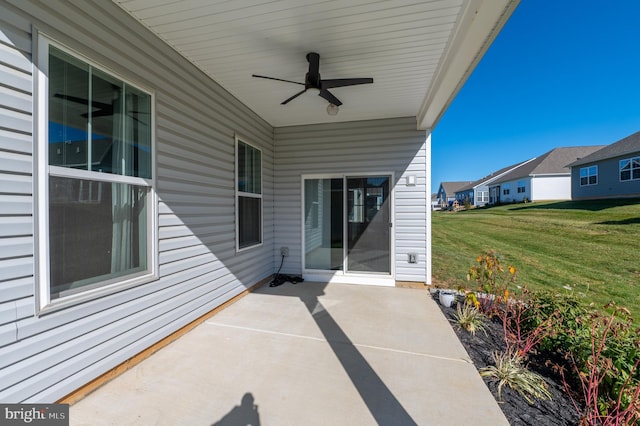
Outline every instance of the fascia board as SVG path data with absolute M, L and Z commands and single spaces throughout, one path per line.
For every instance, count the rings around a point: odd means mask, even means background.
M 461 14 L 460 22 L 450 42 L 444 59 L 438 69 L 417 115 L 417 127 L 422 130 L 434 128 L 446 109 L 453 100 L 490 46 L 519 3 L 519 0 L 470 0 Z

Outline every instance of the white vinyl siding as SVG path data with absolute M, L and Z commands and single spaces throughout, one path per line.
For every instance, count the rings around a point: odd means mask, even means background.
M 34 311 L 34 278 L 33 191 L 32 92 L 32 65 L 29 59 L 31 46 L 29 22 L 17 14 L 4 11 L 0 5 L 0 91 L 0 357 L 3 361 L 0 366 L 5 364 L 1 349 L 18 341 L 18 322 L 33 315 Z
M 531 179 L 531 195 L 530 200 L 533 201 L 558 200 L 567 200 L 571 199 L 571 179 L 570 175 L 547 175 L 545 176 L 536 176 Z
M 0 348 L 18 341 L 18 321 L 33 315 L 34 278 L 33 273 L 34 244 L 33 231 L 33 158 L 32 125 L 33 98 L 32 87 L 32 67 L 29 57 L 31 46 L 28 22 L 18 15 L 10 13 L 0 13 L 0 81 L 2 85 L 0 89 Z
M 17 252 L 0 243 L 0 352 L 1 402 L 50 402 L 59 399 L 230 299 L 275 271 L 273 244 L 273 128 L 151 33 L 112 2 L 86 1 L 81 8 L 74 3 L 61 1 L 52 6 L 45 2 L 25 0 L 12 4 L 0 2 L 0 93 L 11 95 L 0 97 L 0 181 L 12 184 L 0 194 L 0 237 Z M 32 94 L 31 25 L 74 51 L 102 65 L 111 73 L 155 92 L 158 237 L 158 280 L 151 285 L 136 286 L 114 294 L 39 316 L 35 315 L 37 301 L 34 292 L 34 237 L 33 166 L 32 155 L 34 151 Z M 246 252 L 235 253 L 234 136 L 236 132 L 246 136 L 262 153 L 264 245 Z
M 302 179 L 303 175 L 334 175 L 383 174 L 393 173 L 395 180 L 392 184 L 394 201 L 392 239 L 395 243 L 392 262 L 396 280 L 426 282 L 427 205 L 431 195 L 426 186 L 426 132 L 416 130 L 415 118 L 397 118 L 381 120 L 275 128 L 277 158 L 276 167 L 276 191 L 278 195 L 278 202 L 275 208 L 276 247 L 289 246 L 289 256 L 284 260 L 283 273 L 298 274 L 302 272 Z M 415 253 L 419 256 L 416 264 L 408 264 L 408 253 Z M 406 185 L 409 175 L 415 178 L 415 185 Z

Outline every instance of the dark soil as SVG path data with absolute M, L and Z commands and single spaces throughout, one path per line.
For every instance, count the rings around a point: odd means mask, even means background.
M 532 354 L 529 359 L 528 368 L 544 377 L 552 396 L 552 400 L 536 400 L 534 404 L 530 404 L 521 395 L 504 385 L 502 389 L 502 398 L 498 401 L 497 384 L 486 378 L 483 379 L 494 396 L 511 425 L 530 425 L 534 426 L 557 425 L 578 425 L 579 417 L 570 398 L 566 393 L 561 377 L 552 368 L 547 366 L 549 358 L 554 357 L 553 363 L 563 363 L 563 357 L 551 354 Z M 476 332 L 475 336 L 457 326 L 454 322 L 450 322 L 453 328 L 477 369 L 493 364 L 492 354 L 496 351 L 503 352 L 505 348 L 504 336 L 501 322 L 488 320 L 486 324 L 486 335 L 482 331 Z M 448 308 L 439 304 L 436 296 L 435 298 L 446 318 L 454 321 L 456 312 L 455 307 Z

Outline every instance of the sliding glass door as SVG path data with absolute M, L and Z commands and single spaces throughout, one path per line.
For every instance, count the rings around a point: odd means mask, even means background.
M 347 177 L 347 270 L 353 272 L 390 273 L 390 219 L 389 176 L 376 176 L 374 177 Z
M 343 264 L 343 179 L 306 179 L 304 188 L 305 196 L 304 220 L 305 238 L 305 267 L 309 269 L 328 270 L 343 270 Z
M 390 176 L 348 176 L 336 178 L 312 178 L 304 179 L 304 233 L 305 269 L 362 273 L 391 274 L 391 242 Z

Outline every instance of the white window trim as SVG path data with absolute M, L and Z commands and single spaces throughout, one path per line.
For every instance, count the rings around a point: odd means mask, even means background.
M 85 56 L 57 42 L 52 38 L 33 28 L 34 88 L 34 139 L 36 143 L 34 154 L 34 226 L 36 299 L 36 314 L 41 315 L 75 305 L 158 279 L 159 256 L 158 251 L 158 202 L 156 190 L 156 174 L 155 93 L 151 90 L 124 77 L 106 67 L 96 63 Z M 48 165 L 48 80 L 49 46 L 53 46 L 135 88 L 143 91 L 151 96 L 151 179 L 132 177 Z M 149 188 L 147 203 L 147 271 L 99 282 L 102 286 L 51 300 L 49 253 L 49 176 L 67 177 L 108 182 L 128 183 Z
M 635 160 L 640 161 L 640 156 L 636 157 L 624 158 L 618 161 L 618 174 L 619 182 L 622 183 L 635 181 L 640 180 L 640 179 L 636 178 L 634 180 L 633 175 L 633 161 Z M 622 180 L 621 175 L 622 171 L 620 165 L 621 161 L 629 161 L 630 163 L 630 177 L 631 178 Z
M 264 245 L 264 207 L 263 188 L 264 184 L 263 161 L 263 154 L 261 149 L 254 145 L 248 142 L 243 136 L 236 134 L 234 136 L 235 145 L 234 150 L 235 164 L 234 168 L 235 174 L 234 184 L 235 194 L 235 240 L 236 252 L 238 253 L 254 249 Z M 239 178 L 238 174 L 239 170 L 238 153 L 238 148 L 240 142 L 260 152 L 260 194 L 250 193 L 239 191 Z M 240 228 L 239 205 L 239 196 L 250 198 L 258 198 L 261 200 L 260 207 L 260 242 L 255 244 L 244 247 L 240 247 Z
M 580 186 L 583 187 L 590 186 L 594 186 L 598 185 L 599 178 L 599 174 L 598 165 L 590 165 L 592 166 L 581 167 L 579 172 L 579 176 Z M 589 183 L 589 179 L 592 175 L 589 172 L 589 170 L 594 167 L 595 167 L 595 173 L 593 176 L 597 177 L 596 178 L 596 182 L 592 184 L 593 183 Z M 581 174 L 582 170 L 586 170 L 585 169 L 587 170 L 587 183 L 585 184 L 582 183 L 582 178 Z

